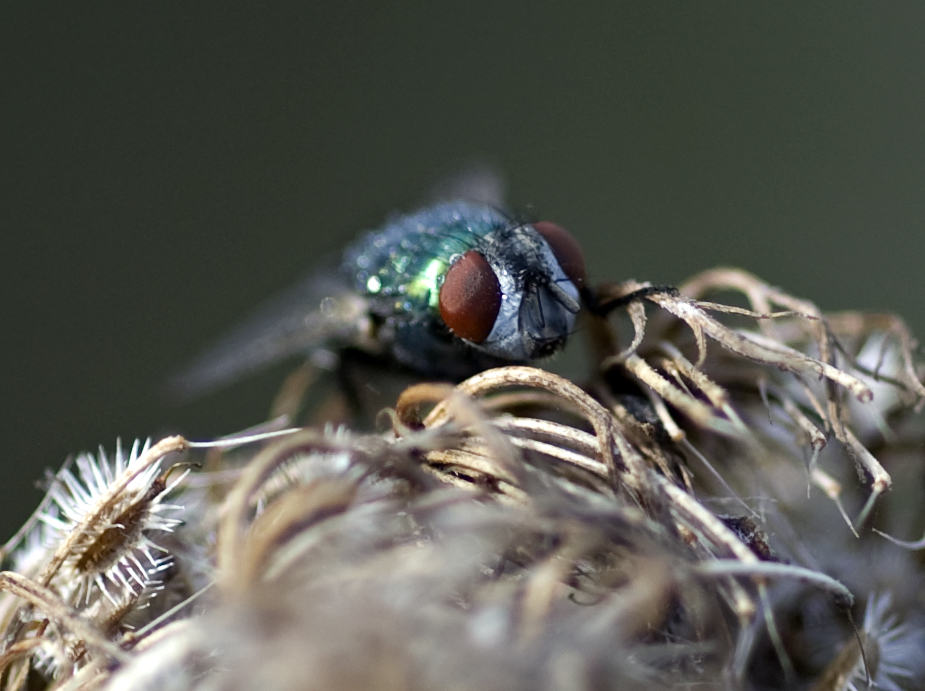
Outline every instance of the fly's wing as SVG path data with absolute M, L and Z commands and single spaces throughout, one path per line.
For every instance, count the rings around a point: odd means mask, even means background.
M 370 326 L 367 302 L 336 275 L 320 276 L 313 274 L 259 308 L 238 326 L 199 356 L 186 368 L 169 381 L 170 392 L 182 399 L 188 400 L 241 377 L 264 366 L 300 352 L 308 352 L 324 343 L 370 347 Z
M 471 162 L 450 174 L 441 177 L 431 188 L 427 201 L 431 203 L 461 200 L 480 203 L 499 208 L 505 208 L 506 181 L 499 171 L 487 162 L 476 161 Z

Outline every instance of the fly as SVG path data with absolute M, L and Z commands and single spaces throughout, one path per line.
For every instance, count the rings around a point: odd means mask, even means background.
M 453 201 L 436 204 L 397 218 L 358 239 L 344 251 L 339 269 L 327 275 L 316 272 L 257 312 L 201 356 L 174 380 L 176 390 L 186 397 L 205 392 L 263 366 L 300 352 L 313 356 L 356 349 L 385 359 L 428 377 L 458 380 L 490 367 L 535 361 L 559 351 L 574 328 L 585 280 L 584 258 L 576 241 L 564 228 L 549 222 L 524 223 L 495 205 L 468 201 Z

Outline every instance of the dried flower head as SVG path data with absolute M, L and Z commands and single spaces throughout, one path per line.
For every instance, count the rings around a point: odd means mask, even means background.
M 28 574 L 7 574 L 6 589 L 10 593 L 24 587 L 30 594 L 27 605 L 15 611 L 6 605 L 9 638 L 15 641 L 36 627 L 47 634 L 35 639 L 25 637 L 20 644 L 35 640 L 41 643 L 36 649 L 36 668 L 51 675 L 84 665 L 93 646 L 82 623 L 73 626 L 77 616 L 104 637 L 123 634 L 128 616 L 146 607 L 162 588 L 163 573 L 172 566 L 170 555 L 155 541 L 158 535 L 171 532 L 180 522 L 163 515 L 178 508 L 162 501 L 183 477 L 182 473 L 171 484 L 162 468 L 164 442 L 154 448 L 136 441 L 127 457 L 118 442 L 112 460 L 101 449 L 98 458 L 85 453 L 76 459 L 74 473 L 68 463 L 50 479 L 48 491 L 31 529 L 22 536 L 26 543 L 13 554 L 29 549 L 32 560 L 16 559 L 13 564 L 27 567 Z M 38 554 L 35 543 L 40 542 L 45 554 Z
M 392 425 L 379 435 L 314 424 L 302 430 L 258 431 L 197 445 L 175 437 L 115 458 L 83 456 L 55 476 L 36 520 L 8 544 L 9 561 L 24 572 L 0 574 L 0 611 L 6 638 L 0 661 L 5 690 L 52 685 L 57 689 L 517 689 L 788 688 L 861 689 L 869 676 L 882 689 L 922 689 L 921 563 L 867 528 L 920 529 L 925 517 L 920 450 L 925 434 L 914 408 L 925 394 L 912 340 L 899 319 L 875 315 L 829 315 L 740 271 L 719 270 L 697 277 L 678 291 L 634 282 L 599 287 L 588 325 L 596 349 L 591 376 L 584 386 L 532 366 L 487 370 L 457 385 L 420 384 L 407 388 L 385 417 Z M 168 482 L 165 454 L 182 449 L 205 453 L 204 471 Z M 861 631 L 852 639 L 853 589 L 869 595 Z M 747 308 L 704 301 L 716 289 L 745 296 Z M 624 340 L 618 313 L 624 308 L 633 334 Z
M 894 609 L 891 596 L 885 593 L 872 593 L 868 598 L 860 630 L 843 643 L 840 650 L 827 667 L 813 689 L 819 691 L 860 691 L 867 688 L 882 689 L 886 691 L 902 691 L 913 686 L 925 670 L 925 661 L 922 657 L 922 651 L 925 647 L 925 630 L 921 622 L 915 623 L 911 620 L 902 621 Z
M 157 585 L 163 572 L 170 567 L 171 558 L 167 550 L 156 542 L 158 535 L 172 531 L 180 522 L 167 516 L 180 508 L 163 502 L 164 498 L 181 478 L 168 485 L 159 461 L 135 473 L 138 458 L 150 448 L 149 440 L 142 445 L 136 440 L 127 457 L 118 440 L 114 455 L 110 460 L 102 446 L 97 456 L 82 453 L 75 461 L 76 473 L 66 466 L 53 479 L 48 490 L 55 510 L 43 512 L 38 518 L 52 529 L 51 538 L 58 543 L 77 531 L 72 548 L 52 583 L 58 584 L 65 601 L 84 606 L 101 595 L 117 606 L 126 594 L 136 595 Z M 127 472 L 134 475 L 119 493 L 110 493 L 110 487 Z

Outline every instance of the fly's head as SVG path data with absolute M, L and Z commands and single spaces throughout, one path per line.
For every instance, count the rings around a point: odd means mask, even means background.
M 529 361 L 549 356 L 561 349 L 572 330 L 580 305 L 579 292 L 585 281 L 584 259 L 579 245 L 566 230 L 553 223 L 515 224 L 489 233 L 473 248 L 458 257 L 448 270 L 440 290 L 439 305 L 442 319 L 454 334 L 482 352 L 511 361 Z

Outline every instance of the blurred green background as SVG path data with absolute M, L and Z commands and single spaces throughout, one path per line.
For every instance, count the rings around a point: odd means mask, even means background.
M 715 264 L 736 264 L 827 308 L 894 309 L 925 334 L 920 267 L 925 243 L 925 6 L 919 4 L 699 3 L 419 3 L 124 3 L 0 9 L 0 334 L 0 469 L 3 483 L 0 534 L 9 535 L 40 500 L 33 482 L 70 453 L 175 430 L 200 438 L 231 432 L 262 420 L 284 367 L 193 404 L 178 408 L 160 395 L 167 376 L 255 305 L 301 276 L 316 259 L 394 211 L 411 208 L 438 176 L 474 158 L 491 161 L 509 176 L 512 202 L 569 227 L 586 248 L 592 277 L 674 283 Z

